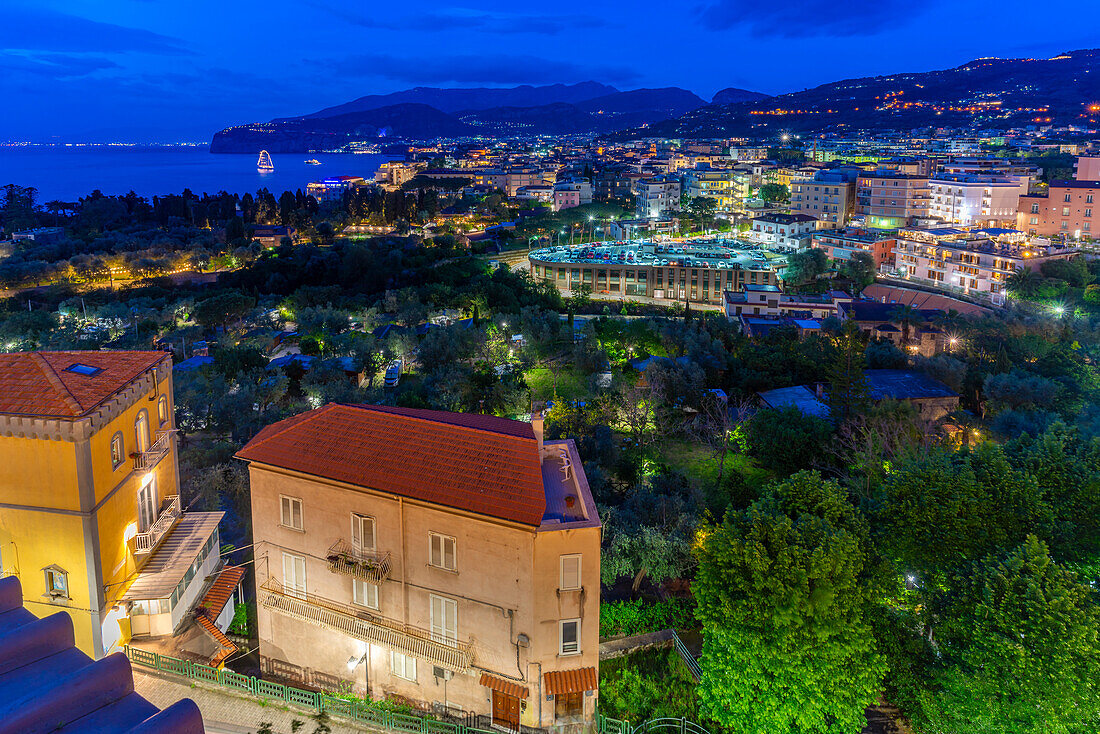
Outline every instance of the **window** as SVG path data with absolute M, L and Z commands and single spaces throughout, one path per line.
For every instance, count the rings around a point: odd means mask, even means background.
M 580 619 L 573 619 L 560 621 L 560 655 L 570 655 L 579 654 L 580 650 L 579 644 L 580 630 Z
M 44 571 L 47 595 L 56 599 L 69 599 L 67 577 L 67 572 L 54 564 L 43 569 Z
M 136 449 L 138 453 L 142 453 L 148 450 L 150 441 L 149 430 L 149 421 L 147 411 L 143 410 L 138 413 L 135 424 Z
M 376 546 L 375 523 L 374 518 L 354 513 L 352 513 L 351 518 L 352 527 L 351 534 L 353 549 L 356 552 L 367 551 L 373 551 Z
M 1093 200 L 1093 196 L 1092 194 L 1088 194 L 1085 198 L 1085 203 L 1090 204 L 1094 203 Z
M 430 548 L 429 565 L 452 571 L 456 570 L 455 548 L 456 546 L 455 538 L 434 533 L 430 533 Z
M 581 556 L 578 554 L 571 554 L 560 556 L 560 573 L 559 590 L 576 590 L 581 588 Z
M 281 525 L 285 527 L 297 530 L 303 530 L 302 503 L 302 499 L 285 496 L 281 496 Z
M 1039 212 L 1039 204 L 1035 203 L 1034 202 L 1031 206 L 1031 213 L 1036 214 L 1040 213 Z
M 1085 217 L 1088 218 L 1092 216 L 1092 212 L 1091 208 L 1086 208 L 1084 214 Z
M 102 372 L 102 368 L 87 365 L 78 363 L 75 363 L 64 369 L 65 371 L 84 376 L 95 376 Z
M 145 533 L 156 520 L 158 507 L 157 498 L 156 475 L 151 473 L 146 482 L 139 488 L 138 497 L 138 508 L 139 532 Z
M 167 396 L 161 395 L 158 401 L 158 425 L 165 426 L 168 422 L 168 405 Z
M 1067 217 L 1070 213 L 1070 208 L 1068 207 L 1063 207 L 1062 210 L 1062 215 Z
M 1067 193 L 1064 196 L 1064 202 L 1071 202 L 1071 194 Z
M 305 557 L 283 552 L 282 556 L 283 564 L 283 589 L 286 594 L 304 599 L 306 595 Z
M 457 604 L 454 600 L 432 594 L 430 598 L 431 606 L 431 635 L 433 640 L 444 644 L 457 645 Z
M 111 443 L 111 454 L 112 468 L 117 469 L 123 462 L 125 457 L 123 433 L 117 432 L 112 436 Z
M 353 599 L 355 604 L 376 610 L 379 608 L 378 599 L 378 586 L 359 579 L 352 579 L 353 589 Z
M 416 658 L 391 650 L 391 671 L 394 676 L 414 682 L 416 682 Z

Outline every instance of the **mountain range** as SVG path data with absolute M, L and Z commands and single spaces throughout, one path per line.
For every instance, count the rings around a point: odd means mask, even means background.
M 709 103 L 687 90 L 675 87 L 623 91 L 595 82 L 506 88 L 447 89 L 420 87 L 384 95 L 370 95 L 305 115 L 227 128 L 214 135 L 211 152 L 303 152 L 336 148 L 352 140 L 382 139 L 421 140 L 442 137 L 527 137 L 537 135 L 591 134 L 635 137 L 713 138 L 729 136 L 770 137 L 778 132 L 805 133 L 904 130 L 930 126 L 1004 128 L 1033 124 L 1097 126 L 1100 115 L 1100 50 L 1078 50 L 1045 59 L 980 58 L 952 69 L 849 79 L 775 97 L 732 87 L 716 93 Z
M 255 152 L 262 148 L 271 152 L 292 153 L 336 148 L 350 141 L 377 138 L 424 139 L 438 137 L 484 136 L 493 137 L 575 134 L 604 134 L 673 119 L 708 103 L 688 90 L 674 87 L 620 91 L 614 87 L 590 81 L 569 85 L 521 86 L 509 88 L 471 88 L 451 89 L 420 87 L 384 95 L 369 95 L 338 105 L 295 117 L 277 118 L 269 122 L 230 127 L 216 133 L 211 145 L 212 152 Z M 739 89 L 727 89 L 719 93 L 724 99 L 763 100 L 768 95 Z

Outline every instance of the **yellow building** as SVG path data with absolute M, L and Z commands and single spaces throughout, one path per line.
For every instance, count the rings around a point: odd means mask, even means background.
M 173 423 L 171 358 L 165 352 L 71 352 L 0 353 L 0 573 L 20 577 L 26 608 L 42 618 L 63 609 L 73 617 L 77 647 L 97 659 L 127 643 L 133 630 L 169 634 L 201 592 L 207 573 L 217 562 L 217 523 L 223 513 L 182 513 L 178 495 L 178 470 Z

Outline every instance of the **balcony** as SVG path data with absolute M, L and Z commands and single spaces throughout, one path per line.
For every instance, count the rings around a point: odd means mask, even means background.
M 389 576 L 390 568 L 389 562 L 390 554 L 354 548 L 352 544 L 340 539 L 330 547 L 327 556 L 329 571 L 341 573 L 358 578 L 373 584 L 380 584 Z
M 406 654 L 417 657 L 459 672 L 468 671 L 472 660 L 471 644 L 460 642 L 452 644 L 434 639 L 430 632 L 373 614 L 365 610 L 323 598 L 309 593 L 285 589 L 279 581 L 270 577 L 260 588 L 259 602 L 265 607 L 279 612 L 289 617 L 363 641 L 382 645 Z
M 149 554 L 157 547 L 160 542 L 182 516 L 179 495 L 173 495 L 166 498 L 166 503 L 159 516 L 146 532 L 135 535 L 133 540 L 134 554 L 139 555 Z
M 140 471 L 145 471 L 153 468 L 170 452 L 172 443 L 172 437 L 176 431 L 173 429 L 164 431 L 158 432 L 158 437 L 149 448 L 144 451 L 133 454 L 135 462 L 135 470 Z

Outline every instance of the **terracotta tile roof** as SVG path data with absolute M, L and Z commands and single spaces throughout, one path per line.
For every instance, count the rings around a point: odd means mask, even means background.
M 221 648 L 210 660 L 210 667 L 218 667 L 230 655 L 238 649 L 236 645 L 225 636 L 212 621 L 203 614 L 200 613 L 195 616 L 196 621 L 199 625 Z
M 480 685 L 484 686 L 501 693 L 521 699 L 527 699 L 529 696 L 529 689 L 514 682 L 495 677 L 487 673 L 482 673 L 480 681 Z
M 561 671 L 551 671 L 544 674 L 544 678 L 547 694 L 552 695 L 583 692 L 598 689 L 597 674 L 595 666 Z
M 369 405 L 349 405 L 333 403 L 266 427 L 235 456 L 241 459 L 295 471 L 389 493 L 534 526 L 541 524 L 546 502 L 536 441 L 530 424 L 495 417 Z
M 0 414 L 47 417 L 67 419 L 78 418 L 92 411 L 145 371 L 169 358 L 168 353 L 157 351 L 70 351 L 66 352 L 29 352 L 0 354 Z M 80 374 L 67 369 L 74 365 L 85 365 L 100 371 L 93 374 Z
M 219 574 L 200 603 L 199 608 L 205 612 L 211 619 L 216 619 L 221 614 L 245 572 L 244 567 L 225 567 Z

